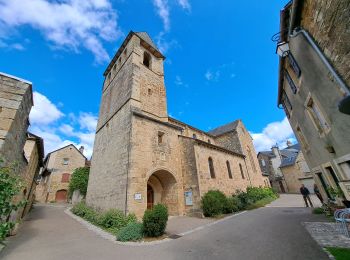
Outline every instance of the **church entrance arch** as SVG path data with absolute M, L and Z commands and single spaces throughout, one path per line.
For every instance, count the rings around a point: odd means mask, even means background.
M 152 173 L 147 182 L 147 209 L 151 208 L 155 205 L 160 203 L 166 205 L 168 209 L 169 215 L 179 215 L 178 194 L 178 185 L 174 176 L 169 171 L 163 170 L 159 170 Z

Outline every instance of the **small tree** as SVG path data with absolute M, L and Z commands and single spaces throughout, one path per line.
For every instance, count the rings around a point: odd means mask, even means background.
M 25 200 L 16 201 L 15 196 L 19 194 L 23 187 L 23 184 L 20 178 L 15 175 L 18 169 L 15 164 L 8 166 L 5 165 L 3 160 L 0 158 L 0 241 L 3 241 L 9 233 L 13 227 L 15 223 L 9 221 L 11 213 L 17 210 L 25 204 Z
M 89 176 L 89 168 L 87 167 L 83 167 L 75 169 L 71 177 L 69 184 L 69 196 L 71 197 L 73 193 L 75 190 L 79 190 L 82 195 L 85 196 L 87 191 L 88 182 Z

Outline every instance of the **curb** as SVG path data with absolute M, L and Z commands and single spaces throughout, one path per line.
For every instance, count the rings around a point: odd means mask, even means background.
M 163 243 L 170 241 L 172 241 L 175 239 L 166 238 L 161 240 L 148 242 L 123 242 L 117 241 L 115 236 L 87 221 L 78 216 L 74 215 L 71 211 L 71 207 L 70 207 L 63 211 L 68 215 L 91 231 L 103 238 L 112 242 L 116 244 L 126 246 L 126 245 L 131 246 L 148 246 L 155 245 Z M 237 216 L 247 212 L 248 211 L 243 211 L 236 214 L 231 215 L 215 221 L 195 228 L 179 234 L 176 234 L 182 237 L 198 231 L 203 230 L 203 229 L 214 225 L 220 223 Z

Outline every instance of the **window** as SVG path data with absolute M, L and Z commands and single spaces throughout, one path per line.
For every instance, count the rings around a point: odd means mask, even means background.
M 124 52 L 124 56 L 128 55 L 127 54 L 127 48 L 125 48 Z
M 193 138 L 196 139 L 197 139 L 197 138 L 196 134 L 193 134 Z
M 62 176 L 61 182 L 64 183 L 68 183 L 70 179 L 70 174 L 68 173 L 63 173 Z
M 213 161 L 211 157 L 209 157 L 208 160 L 210 175 L 211 178 L 215 178 L 215 173 L 214 168 Z
M 116 71 L 116 64 L 114 64 L 113 69 L 113 71 Z
M 245 178 L 243 171 L 242 165 L 239 163 L 240 172 L 241 172 L 242 179 L 246 179 Z
M 303 149 L 308 150 L 309 148 L 308 144 L 305 137 L 302 132 L 299 126 L 297 126 L 296 128 L 297 134 L 297 138 L 298 136 L 299 142 L 300 142 Z
M 289 64 L 292 69 L 297 77 L 300 77 L 301 73 L 301 71 L 293 55 L 289 52 L 288 58 Z
M 151 88 L 148 88 L 148 95 L 151 95 L 152 93 L 152 92 Z
M 227 169 L 229 178 L 232 179 L 232 177 L 233 179 L 232 174 L 229 161 L 226 161 Z
M 151 57 L 149 53 L 145 52 L 144 51 L 143 63 L 146 67 L 150 68 L 151 62 Z
M 310 116 L 319 133 L 322 133 L 329 130 L 329 125 L 326 120 L 322 113 L 317 105 L 311 97 L 310 96 L 306 103 L 307 105 L 307 109 Z
M 330 167 L 327 167 L 325 168 L 331 176 L 332 178 L 332 179 L 336 185 L 337 186 L 339 187 L 339 180 L 334 171 L 332 167 L 328 166 Z
M 69 161 L 69 158 L 64 158 L 63 161 L 63 165 L 68 165 Z
M 264 168 L 266 165 L 265 160 L 263 159 L 261 159 L 261 164 Z
M 208 143 L 211 144 L 211 140 L 209 139 L 208 138 Z
M 339 165 L 342 170 L 344 174 L 344 179 L 346 180 L 350 180 L 350 161 L 345 161 L 347 162 L 344 162 L 340 164 Z
M 110 83 L 111 77 L 111 73 L 109 73 L 108 76 L 108 80 Z
M 285 77 L 286 78 L 289 85 L 294 95 L 295 94 L 297 93 L 297 88 L 289 74 L 285 69 L 284 73 Z
M 158 131 L 158 144 L 164 143 L 163 142 L 163 140 L 164 132 Z
M 288 118 L 290 118 L 290 115 L 292 110 L 292 106 L 290 101 L 288 97 L 284 91 L 283 90 L 282 97 L 282 105 Z

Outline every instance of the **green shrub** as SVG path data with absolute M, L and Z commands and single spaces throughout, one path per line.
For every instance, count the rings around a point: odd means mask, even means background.
M 88 182 L 89 176 L 89 167 L 83 167 L 75 169 L 71 177 L 69 184 L 69 196 L 70 198 L 75 190 L 79 190 L 82 195 L 84 196 L 86 195 Z
M 239 201 L 238 206 L 240 210 L 246 209 L 249 208 L 253 208 L 257 207 L 268 201 L 273 201 L 270 199 L 275 199 L 278 197 L 276 193 L 270 188 L 256 187 L 248 187 L 246 192 L 240 191 L 236 191 L 236 194 L 232 195 L 238 199 Z M 261 201 L 263 202 L 256 204 L 258 205 L 253 206 L 256 202 L 260 202 Z
M 237 212 L 239 209 L 237 201 L 238 200 L 233 197 L 227 197 L 225 203 L 223 211 L 223 213 L 227 214 L 235 212 Z
M 168 211 L 165 205 L 159 204 L 158 204 L 151 210 L 146 210 L 143 217 L 143 222 L 144 232 L 146 236 L 152 237 L 156 237 L 160 236 L 165 233 L 164 232 L 167 224 L 168 216 Z
M 135 222 L 137 222 L 137 218 L 135 214 L 133 213 L 129 213 L 126 218 L 126 223 L 129 224 Z
M 99 220 L 99 224 L 103 227 L 108 229 L 109 228 L 114 228 L 119 230 L 121 228 L 127 225 L 127 219 L 122 211 L 118 209 L 111 209 L 103 213 Z
M 131 223 L 124 227 L 118 232 L 117 239 L 119 241 L 125 242 L 126 241 L 138 241 L 142 239 L 143 237 L 143 224 L 141 223 L 135 222 L 131 222 Z
M 212 190 L 210 191 L 209 191 L 202 197 L 201 204 L 204 216 L 209 217 L 211 217 L 219 215 L 223 213 L 226 203 L 226 198 L 225 194 L 218 190 Z

